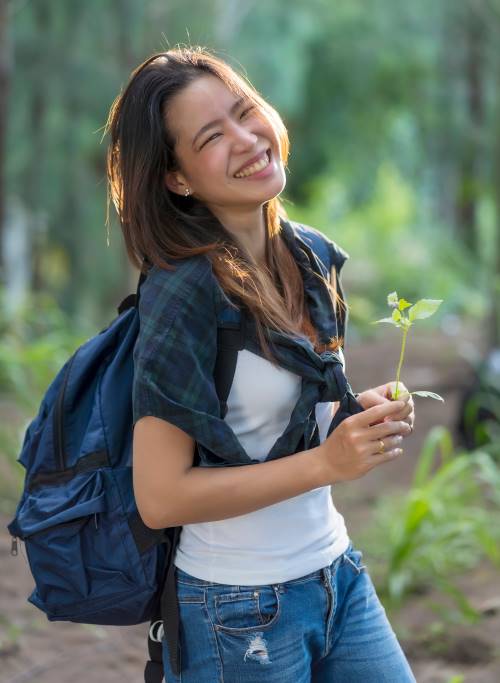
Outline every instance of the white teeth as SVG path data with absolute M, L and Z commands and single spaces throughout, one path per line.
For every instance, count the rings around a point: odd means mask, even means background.
M 269 158 L 266 152 L 261 160 L 244 169 L 245 170 L 235 174 L 235 177 L 238 178 L 246 177 L 263 169 L 270 163 Z

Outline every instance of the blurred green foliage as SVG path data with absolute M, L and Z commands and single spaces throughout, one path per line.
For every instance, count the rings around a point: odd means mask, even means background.
M 39 403 L 42 395 L 59 369 L 78 346 L 95 333 L 89 328 L 85 331 L 82 324 L 68 317 L 53 298 L 47 293 L 32 293 L 13 317 L 7 313 L 3 300 L 6 291 L 3 287 L 0 291 L 0 384 L 3 394 L 9 394 L 20 408 L 31 410 Z
M 500 33 L 500 0 L 402 3 L 397 0 L 375 0 L 368 6 L 358 0 L 269 0 L 265 3 L 224 0 L 131 3 L 120 0 L 110 5 L 92 0 L 77 5 L 57 0 L 50 3 L 11 2 L 8 8 L 12 66 L 5 173 L 8 222 L 25 221 L 32 239 L 32 287 L 53 293 L 69 315 L 82 312 L 98 326 L 131 288 L 122 241 L 112 205 L 107 235 L 105 157 L 107 139 L 101 137 L 111 103 L 125 85 L 132 70 L 152 53 L 182 44 L 205 45 L 245 75 L 280 112 L 290 133 L 291 147 L 286 186 L 282 196 L 291 215 L 325 231 L 352 255 L 344 273 L 354 334 L 374 334 L 365 322 L 377 316 L 373 303 L 395 288 L 408 298 L 443 298 L 443 316 L 451 312 L 491 320 L 491 344 L 499 339 L 500 249 L 499 231 L 500 181 L 499 147 L 500 92 L 496 86 L 500 55 L 496 47 Z
M 470 452 L 462 451 L 454 452 L 451 434 L 442 427 L 436 426 L 429 432 L 416 465 L 411 488 L 406 492 L 396 492 L 390 496 L 378 499 L 373 516 L 373 524 L 362 532 L 362 544 L 370 561 L 370 567 L 378 592 L 388 609 L 397 609 L 408 595 L 416 592 L 421 593 L 432 587 L 451 598 L 457 608 L 447 612 L 450 618 L 474 622 L 481 618 L 454 580 L 466 571 L 474 568 L 485 558 L 500 570 L 500 529 L 497 522 L 500 511 L 500 471 L 493 453 L 486 447 Z M 442 601 L 429 607 L 438 610 L 441 617 L 447 613 Z M 492 451 L 499 448 L 492 443 Z
M 59 370 L 68 358 L 84 341 L 97 332 L 85 326 L 83 322 L 69 318 L 54 299 L 46 293 L 32 293 L 15 315 L 8 313 L 5 304 L 5 288 L 0 288 L 0 489 L 0 511 L 11 512 L 13 504 L 18 498 L 25 471 L 15 462 L 19 454 L 25 429 L 37 413 L 43 395 Z
M 431 231 L 429 226 L 420 224 L 415 206 L 417 199 L 412 189 L 395 167 L 388 162 L 379 169 L 373 194 L 362 206 L 354 209 L 346 203 L 346 189 L 337 178 L 317 178 L 310 190 L 310 201 L 303 207 L 292 207 L 289 211 L 291 217 L 320 229 L 350 254 L 342 272 L 342 278 L 347 294 L 351 322 L 360 336 L 367 337 L 380 333 L 371 326 L 371 320 L 381 315 L 380 302 L 384 302 L 388 291 L 396 290 L 408 300 L 415 301 L 421 298 L 444 298 L 443 310 L 437 313 L 430 326 L 438 324 L 444 313 L 451 311 L 458 312 L 464 317 L 480 320 L 488 311 L 486 292 L 470 286 L 477 268 L 459 242 L 450 242 L 444 229 Z

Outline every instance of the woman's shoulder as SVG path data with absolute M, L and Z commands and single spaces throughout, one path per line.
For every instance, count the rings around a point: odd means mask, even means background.
M 202 255 L 197 255 L 192 257 L 167 261 L 173 267 L 169 269 L 153 264 L 148 271 L 145 280 L 141 286 L 139 303 L 140 309 L 150 309 L 154 307 L 161 307 L 176 302 L 178 306 L 183 303 L 188 303 L 192 306 L 197 304 L 201 306 L 206 305 L 207 301 L 213 300 L 213 286 L 212 267 L 209 259 Z
M 350 254 L 333 239 L 328 235 L 317 228 L 301 222 L 288 220 L 296 236 L 305 241 L 308 245 L 314 249 L 314 245 L 320 243 L 328 252 L 330 263 L 339 273 L 346 260 L 350 259 Z

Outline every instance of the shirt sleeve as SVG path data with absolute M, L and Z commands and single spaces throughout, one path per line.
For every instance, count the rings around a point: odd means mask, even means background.
M 150 271 L 140 289 L 139 310 L 140 327 L 134 348 L 133 413 L 133 424 L 143 416 L 155 416 L 174 424 L 188 433 L 197 441 L 208 444 L 212 420 L 220 419 L 220 405 L 213 376 L 217 350 L 217 321 L 211 265 L 207 259 L 195 257 L 176 262 L 176 271 L 168 271 L 155 266 Z

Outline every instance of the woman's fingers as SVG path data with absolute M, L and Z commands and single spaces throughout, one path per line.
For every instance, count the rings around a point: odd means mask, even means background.
M 410 405 L 406 404 L 404 408 L 390 416 L 391 419 L 395 419 L 400 420 L 408 418 L 412 413 L 414 408 Z
M 397 421 L 390 420 L 369 427 L 370 439 L 376 441 L 394 435 L 408 436 L 411 432 L 410 425 L 406 422 L 401 420 Z
M 377 455 L 383 453 L 387 453 L 395 449 L 402 449 L 402 435 L 389 435 L 371 442 L 373 447 L 372 452 L 373 455 Z M 383 445 L 383 451 L 380 451 L 380 449 Z
M 358 413 L 350 418 L 356 421 L 361 427 L 365 427 L 382 420 L 387 416 L 392 416 L 397 413 L 403 411 L 405 405 L 402 401 L 396 400 L 398 401 L 389 401 L 369 408 L 360 413 Z
M 403 453 L 402 449 L 393 449 L 382 453 L 376 453 L 370 456 L 370 461 L 374 467 L 387 462 L 392 461 Z

